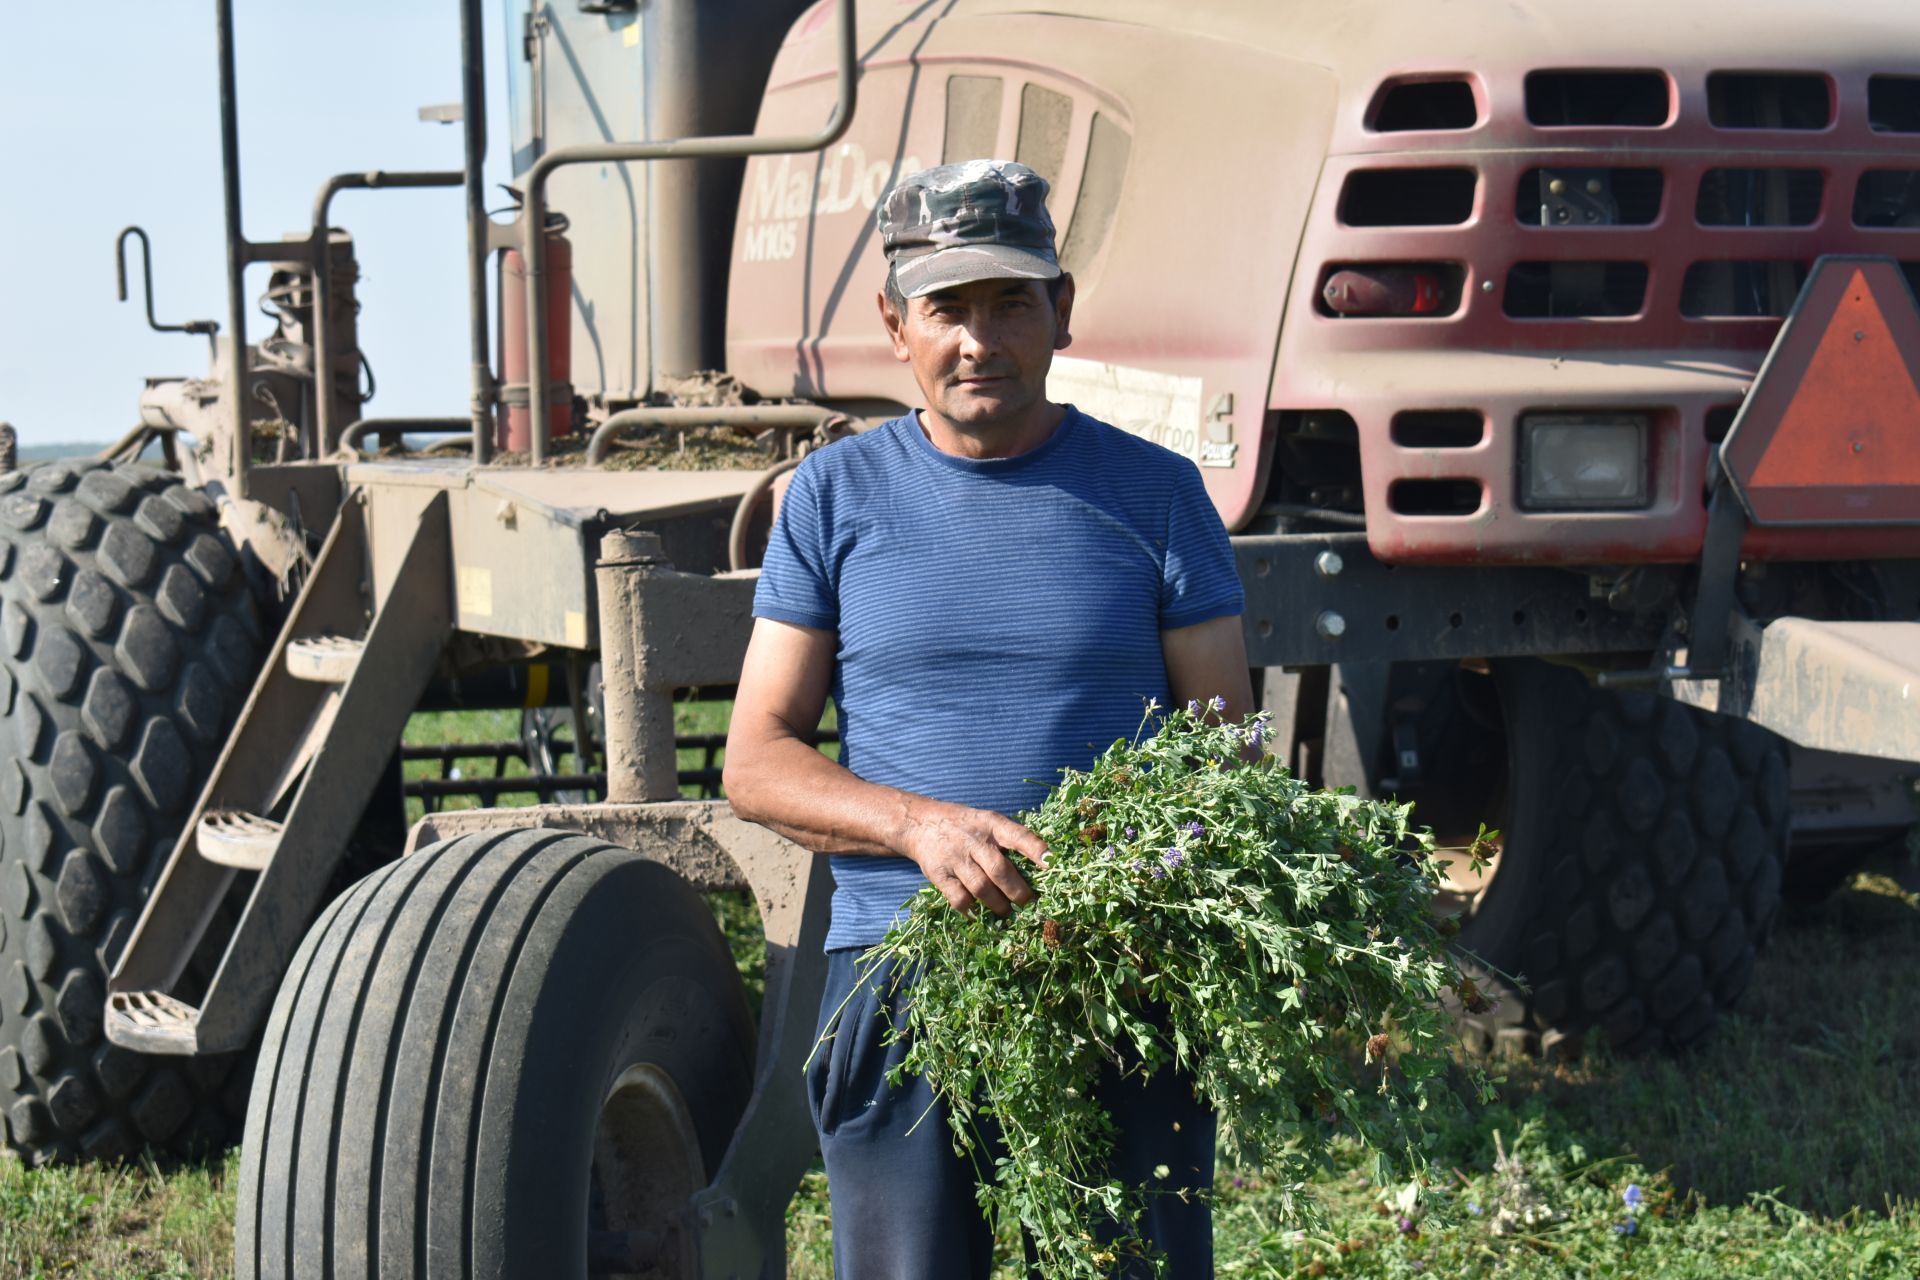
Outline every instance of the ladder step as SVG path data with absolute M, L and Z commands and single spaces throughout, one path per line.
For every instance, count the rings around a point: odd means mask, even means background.
M 284 828 L 281 822 L 247 813 L 230 810 L 211 810 L 201 818 L 197 827 L 197 848 L 203 858 L 216 864 L 246 870 L 260 870 L 265 868 L 279 844 Z
M 121 1047 L 149 1053 L 190 1054 L 195 1051 L 199 1011 L 160 991 L 117 991 L 110 994 L 106 1010 L 105 1029 L 108 1040 Z
M 289 641 L 285 653 L 285 663 L 288 674 L 297 679 L 322 683 L 344 683 L 352 676 L 365 646 L 363 640 L 327 635 Z

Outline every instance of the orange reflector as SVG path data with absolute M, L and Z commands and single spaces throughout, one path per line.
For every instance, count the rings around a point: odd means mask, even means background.
M 1797 303 L 1783 326 L 1722 447 L 1723 462 L 1755 525 L 1880 525 L 1920 523 L 1920 329 L 1920 312 L 1897 264 L 1889 258 L 1832 255 L 1817 260 Z

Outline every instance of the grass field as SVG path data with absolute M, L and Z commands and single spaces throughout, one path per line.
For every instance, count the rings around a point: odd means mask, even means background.
M 1238 1277 L 1644 1277 L 1650 1280 L 1719 1280 L 1723 1277 L 1908 1280 L 1920 1274 L 1920 896 L 1902 889 L 1891 866 L 1859 875 L 1824 904 L 1785 916 L 1744 1000 L 1705 1046 L 1687 1055 L 1618 1060 L 1597 1046 L 1576 1062 L 1491 1064 L 1501 1079 L 1494 1104 L 1445 1118 L 1428 1196 L 1435 1211 L 1403 1218 L 1363 1176 L 1357 1152 L 1336 1151 L 1313 1189 L 1328 1226 L 1302 1235 L 1277 1218 L 1274 1195 L 1254 1170 L 1221 1169 L 1215 1233 L 1219 1274 Z M 0 1276 L 196 1277 L 228 1275 L 234 1157 L 166 1173 L 150 1167 L 34 1171 L 0 1160 Z M 822 1177 L 812 1174 L 789 1210 L 790 1274 L 798 1280 L 830 1277 L 830 1210 Z M 514 716 L 417 717 L 409 740 L 505 738 L 518 731 Z M 754 969 L 752 907 L 737 896 L 715 903 L 745 971 Z M 708 731 L 726 712 L 718 704 L 688 704 L 682 731 Z

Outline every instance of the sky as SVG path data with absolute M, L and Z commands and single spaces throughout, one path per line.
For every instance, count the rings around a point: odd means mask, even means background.
M 206 374 L 208 345 L 204 337 L 150 332 L 141 305 L 137 243 L 129 245 L 129 302 L 116 302 L 112 243 L 122 227 L 138 222 L 153 240 L 155 313 L 162 322 L 226 318 L 214 0 L 107 0 L 83 6 L 12 0 L 0 35 L 0 376 L 0 419 L 14 423 L 23 444 L 111 441 L 134 425 L 144 377 Z M 307 230 L 316 191 L 330 174 L 371 169 L 458 169 L 462 162 L 460 128 L 418 120 L 419 106 L 460 101 L 459 7 L 450 0 L 234 0 L 244 229 L 256 242 Z M 468 404 L 465 231 L 460 190 L 344 192 L 334 200 L 332 221 L 353 233 L 360 264 L 360 344 L 372 363 L 379 391 L 367 411 L 387 415 L 463 415 Z M 516 0 L 487 0 L 484 11 L 489 105 L 488 206 L 508 203 L 497 185 L 509 180 L 504 66 L 506 11 Z M 246 276 L 250 300 L 264 291 L 269 268 L 256 265 Z M 248 335 L 256 341 L 272 323 L 256 311 L 249 314 Z

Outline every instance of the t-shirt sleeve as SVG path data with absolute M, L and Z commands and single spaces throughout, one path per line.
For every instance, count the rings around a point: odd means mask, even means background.
M 797 469 L 779 509 L 755 594 L 753 616 L 824 630 L 838 629 L 838 595 L 829 569 L 826 532 L 818 487 L 818 467 L 804 465 Z
M 1179 467 L 1169 507 L 1160 597 L 1160 629 L 1172 630 L 1244 612 L 1244 595 L 1228 534 L 1208 494 L 1197 468 L 1189 462 Z

